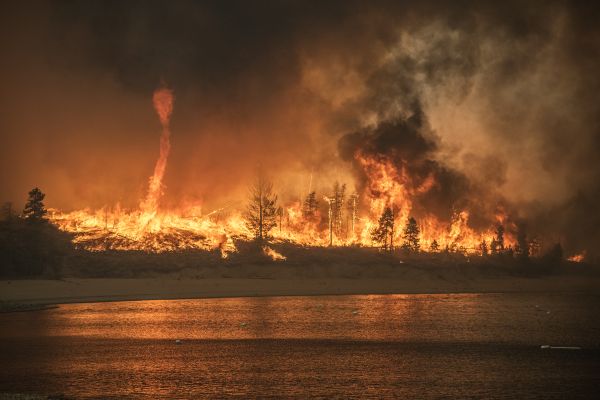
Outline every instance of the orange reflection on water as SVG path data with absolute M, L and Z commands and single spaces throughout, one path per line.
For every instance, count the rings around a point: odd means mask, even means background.
M 81 336 L 117 339 L 218 339 L 338 339 L 361 340 L 391 340 L 430 337 L 435 341 L 434 328 L 449 309 L 461 311 L 454 314 L 454 320 L 463 325 L 473 324 L 477 316 L 479 294 L 466 295 L 401 295 L 381 295 L 293 297 L 237 298 L 191 300 L 171 300 L 139 301 L 64 305 L 48 313 L 49 320 L 45 327 L 46 334 L 53 336 Z M 452 331 L 444 334 L 453 336 Z

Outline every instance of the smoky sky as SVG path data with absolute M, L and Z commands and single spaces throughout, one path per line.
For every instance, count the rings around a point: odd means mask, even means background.
M 436 2 L 423 1 L 51 1 L 3 2 L 0 20 L 1 140 L 0 199 L 21 203 L 30 187 L 39 186 L 46 192 L 48 205 L 65 209 L 121 204 L 133 208 L 142 197 L 158 153 L 160 125 L 151 105 L 152 91 L 164 81 L 175 91 L 175 104 L 172 119 L 172 149 L 165 178 L 164 206 L 199 202 L 210 208 L 238 202 L 257 163 L 271 168 L 282 199 L 299 197 L 308 186 L 325 192 L 336 179 L 360 187 L 360 173 L 341 150 L 346 139 L 387 129 L 390 142 L 381 143 L 381 153 L 408 151 L 421 144 L 426 155 L 413 169 L 434 169 L 445 183 L 422 204 L 443 212 L 464 201 L 479 209 L 493 209 L 500 201 L 512 210 L 515 219 L 528 219 L 530 228 L 563 241 L 574 251 L 598 248 L 600 162 L 598 155 L 600 136 L 600 33 L 598 8 L 589 2 L 533 1 L 470 1 Z M 408 135 L 401 125 L 414 114 L 416 103 L 426 125 Z

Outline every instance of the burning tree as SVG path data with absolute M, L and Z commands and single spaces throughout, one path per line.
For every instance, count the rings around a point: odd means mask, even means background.
M 430 246 L 430 252 L 435 253 L 439 252 L 440 248 L 438 243 L 437 240 L 434 239 Z
M 44 220 L 44 217 L 47 213 L 43 202 L 45 195 L 40 189 L 36 187 L 29 192 L 29 197 L 24 209 L 23 213 L 26 219 L 32 222 L 38 222 Z
M 379 243 L 381 247 L 385 250 L 393 250 L 394 219 L 393 212 L 390 207 L 386 207 L 383 212 L 378 222 L 378 226 L 374 228 L 371 232 L 371 238 L 375 243 Z M 387 242 L 389 237 L 389 243 Z
M 420 238 L 419 240 L 420 230 L 414 217 L 410 217 L 406 226 L 403 232 L 403 236 L 404 242 L 402 248 L 409 251 L 418 252 L 420 249 Z
M 249 202 L 245 216 L 246 227 L 254 234 L 255 239 L 262 241 L 268 237 L 269 231 L 277 225 L 277 197 L 273 192 L 273 186 L 271 182 L 267 180 L 263 173 L 259 171 L 256 180 L 250 189 Z

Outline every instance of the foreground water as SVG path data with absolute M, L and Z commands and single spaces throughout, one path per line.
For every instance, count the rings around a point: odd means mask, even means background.
M 498 398 L 515 399 L 538 398 L 594 398 L 600 379 L 600 296 L 573 294 L 457 294 L 453 295 L 399 295 L 249 298 L 103 303 L 63 305 L 53 310 L 0 314 L 0 393 L 58 393 L 77 398 L 164 398 L 247 397 L 436 398 Z M 540 345 L 582 346 L 579 350 L 542 350 Z

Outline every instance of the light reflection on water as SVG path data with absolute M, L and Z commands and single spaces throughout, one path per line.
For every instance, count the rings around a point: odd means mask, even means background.
M 596 312 L 600 296 L 573 294 L 460 294 L 456 295 L 391 295 L 248 298 L 126 302 L 64 305 L 48 311 L 0 315 L 0 358 L 3 368 L 0 378 L 0 391 L 51 393 L 60 392 L 79 397 L 117 396 L 185 398 L 238 395 L 243 397 L 272 396 L 412 397 L 463 396 L 498 397 L 509 392 L 514 398 L 559 397 L 568 392 L 570 397 L 584 397 L 598 383 L 600 330 Z M 541 352 L 540 344 L 576 345 L 587 348 L 576 354 Z M 184 344 L 174 344 L 180 338 Z
M 299 297 L 234 298 L 190 300 L 139 301 L 63 305 L 58 308 L 40 313 L 26 313 L 10 317 L 13 321 L 0 336 L 79 336 L 118 339 L 339 339 L 355 340 L 512 342 L 537 344 L 550 341 L 569 342 L 574 329 L 582 334 L 595 328 L 593 308 L 581 297 L 521 295 L 487 294 L 462 294 L 458 295 L 378 295 Z M 598 297 L 589 297 L 590 302 L 598 301 Z

